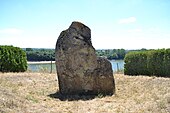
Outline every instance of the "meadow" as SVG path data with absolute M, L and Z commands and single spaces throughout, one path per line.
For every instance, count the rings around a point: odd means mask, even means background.
M 129 76 L 121 74 L 114 74 L 115 81 L 116 85 L 116 94 L 112 96 L 104 96 L 100 94 L 95 96 L 76 96 L 72 97 L 72 96 L 65 97 L 57 93 L 59 89 L 58 87 L 58 83 L 56 78 L 56 74 L 43 73 L 31 72 L 26 72 L 24 73 L 0 73 L 0 113 L 170 113 L 170 78 L 157 77 L 153 76 L 152 77 L 144 76 Z

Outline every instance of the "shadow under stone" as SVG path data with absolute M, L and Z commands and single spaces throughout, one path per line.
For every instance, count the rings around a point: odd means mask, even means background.
M 62 101 L 67 101 L 65 100 L 69 101 L 82 100 L 87 101 L 85 100 L 90 100 L 95 99 L 93 98 L 100 96 L 98 95 L 91 95 L 83 94 L 69 95 L 64 95 L 59 92 L 55 92 L 57 93 L 47 95 L 49 96 L 49 97 L 58 99 Z M 103 94 L 102 97 L 104 96 Z

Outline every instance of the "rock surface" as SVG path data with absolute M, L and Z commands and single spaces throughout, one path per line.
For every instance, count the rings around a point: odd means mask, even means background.
M 71 95 L 74 94 L 102 94 L 106 95 L 110 94 L 110 95 L 114 94 L 115 90 L 115 86 L 112 69 L 111 64 L 107 59 L 101 58 L 97 58 L 94 47 L 92 46 L 91 39 L 91 32 L 90 28 L 79 22 L 72 22 L 71 26 L 66 30 L 61 32 L 56 44 L 56 51 L 55 49 L 56 57 L 55 55 L 56 61 L 56 66 L 59 83 L 59 89 L 61 94 Z

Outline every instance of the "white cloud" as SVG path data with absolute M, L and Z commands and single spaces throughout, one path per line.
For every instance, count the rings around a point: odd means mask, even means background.
M 22 33 L 23 31 L 19 29 L 13 28 L 9 28 L 5 29 L 2 29 L 0 30 L 0 34 L 13 34 L 18 35 Z
M 118 23 L 121 24 L 125 24 L 132 23 L 136 21 L 136 18 L 134 17 L 130 17 L 128 18 L 120 19 Z

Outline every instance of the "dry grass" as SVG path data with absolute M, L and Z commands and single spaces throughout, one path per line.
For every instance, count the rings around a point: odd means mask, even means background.
M 5 113 L 53 113 L 88 113 L 86 112 L 93 113 L 151 113 L 170 113 L 170 78 L 153 77 L 139 76 L 125 76 L 121 74 L 115 74 L 116 88 L 116 94 L 112 96 L 108 96 L 104 97 L 101 95 L 99 95 L 94 98 L 81 97 L 76 99 L 69 97 L 61 101 L 60 95 L 55 94 L 56 91 L 58 91 L 58 85 L 56 79 L 55 81 L 56 76 L 55 74 L 39 73 L 25 73 L 0 73 L 0 112 Z

